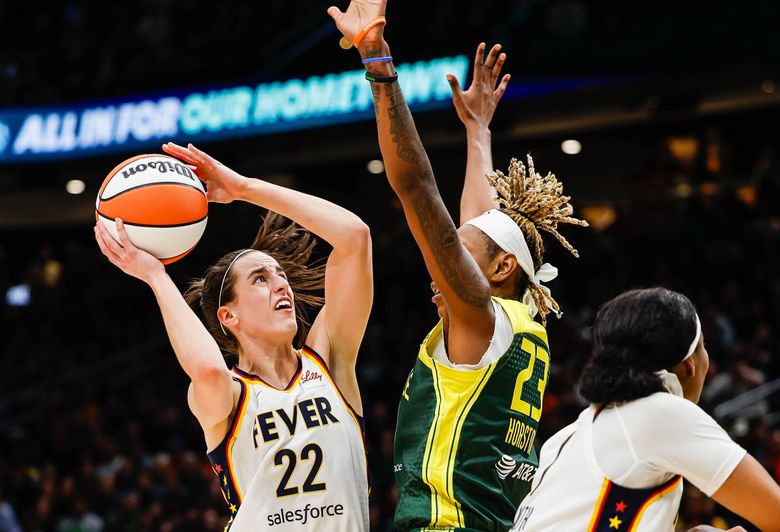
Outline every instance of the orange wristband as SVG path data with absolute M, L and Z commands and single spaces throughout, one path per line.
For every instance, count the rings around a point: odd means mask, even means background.
M 379 16 L 370 21 L 361 31 L 356 34 L 351 44 L 356 47 L 363 39 L 370 30 L 377 26 L 386 24 L 386 20 L 385 16 Z

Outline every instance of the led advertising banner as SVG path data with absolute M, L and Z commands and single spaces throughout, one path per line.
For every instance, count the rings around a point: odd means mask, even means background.
M 145 149 L 158 150 L 162 142 L 200 142 L 235 137 L 241 137 L 351 122 L 373 118 L 373 101 L 369 83 L 365 79 L 363 70 L 358 70 L 262 84 L 124 98 L 100 102 L 49 107 L 0 109 L 0 165 L 90 156 L 113 152 L 139 152 Z M 445 76 L 452 73 L 465 83 L 470 61 L 466 56 L 454 56 L 398 65 L 399 80 L 412 112 L 451 106 L 451 91 Z M 583 87 L 621 82 L 616 79 L 559 78 L 551 80 L 510 84 L 503 99 L 508 100 L 574 90 Z
M 39 108 L 0 109 L 0 164 L 91 156 L 102 153 L 139 150 L 150 147 L 157 148 L 164 141 L 195 142 L 292 130 L 373 118 L 373 102 L 369 83 L 361 70 L 249 86 L 239 86 L 199 92 L 187 92 L 76 105 Z M 462 80 L 466 80 L 469 61 L 466 56 L 456 56 L 400 65 L 397 69 L 401 86 L 412 111 L 451 106 L 451 93 L 445 75 L 452 73 Z

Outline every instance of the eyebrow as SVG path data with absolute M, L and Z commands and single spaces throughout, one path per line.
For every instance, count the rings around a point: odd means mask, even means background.
M 247 278 L 251 278 L 255 275 L 269 272 L 272 268 L 269 266 L 261 266 L 263 267 L 256 268 L 249 272 Z M 284 269 L 279 265 L 273 267 L 277 273 L 284 273 Z

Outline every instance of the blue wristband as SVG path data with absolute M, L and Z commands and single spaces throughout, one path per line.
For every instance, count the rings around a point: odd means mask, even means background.
M 385 56 L 387 57 L 382 57 L 366 58 L 362 60 L 363 65 L 364 64 L 378 62 L 388 61 L 388 62 L 393 60 L 394 59 L 390 56 Z

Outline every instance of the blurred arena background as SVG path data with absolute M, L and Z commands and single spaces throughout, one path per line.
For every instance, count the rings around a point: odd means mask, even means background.
M 102 3 L 72 0 L 60 2 L 0 2 L 0 354 L 0 531 L 222 530 L 227 517 L 225 505 L 207 462 L 202 435 L 185 402 L 185 379 L 171 352 L 151 292 L 107 263 L 93 241 L 94 197 L 106 172 L 129 155 L 158 151 L 163 140 L 191 140 L 237 171 L 326 197 L 354 211 L 371 226 L 375 249 L 376 299 L 359 361 L 372 482 L 372 530 L 391 530 L 394 505 L 392 446 L 396 403 L 421 338 L 435 321 L 428 277 L 382 170 L 371 111 L 345 73 L 360 69 L 357 54 L 341 51 L 324 2 L 289 0 L 283 2 L 147 0 Z M 501 170 L 530 150 L 540 171 L 553 170 L 563 181 L 577 211 L 590 221 L 593 229 L 568 231 L 582 258 L 577 261 L 550 245 L 551 259 L 562 275 L 550 285 L 566 314 L 549 325 L 553 363 L 537 445 L 574 418 L 583 406 L 574 383 L 589 349 L 589 328 L 597 306 L 625 288 L 660 284 L 686 293 L 698 306 L 712 363 L 701 404 L 780 481 L 780 143 L 777 126 L 780 115 L 780 2 L 525 0 L 457 3 L 432 0 L 390 3 L 388 33 L 397 62 L 410 64 L 407 89 L 418 93 L 414 114 L 445 200 L 456 213 L 465 164 L 465 134 L 449 102 L 441 58 L 467 69 L 478 41 L 503 44 L 512 81 L 493 123 L 494 165 Z M 262 212 L 247 205 L 213 206 L 205 236 L 192 255 L 168 268 L 181 287 L 220 254 L 250 243 Z M 680 531 L 694 524 L 733 525 L 740 522 L 690 487 L 681 506 Z M 332 73 L 343 101 L 336 108 L 324 100 L 304 105 L 301 94 Z M 260 98 L 261 87 L 269 115 L 230 113 L 247 98 Z M 77 130 L 87 117 L 108 128 L 93 135 Z M 173 119 L 146 103 L 168 99 Z

